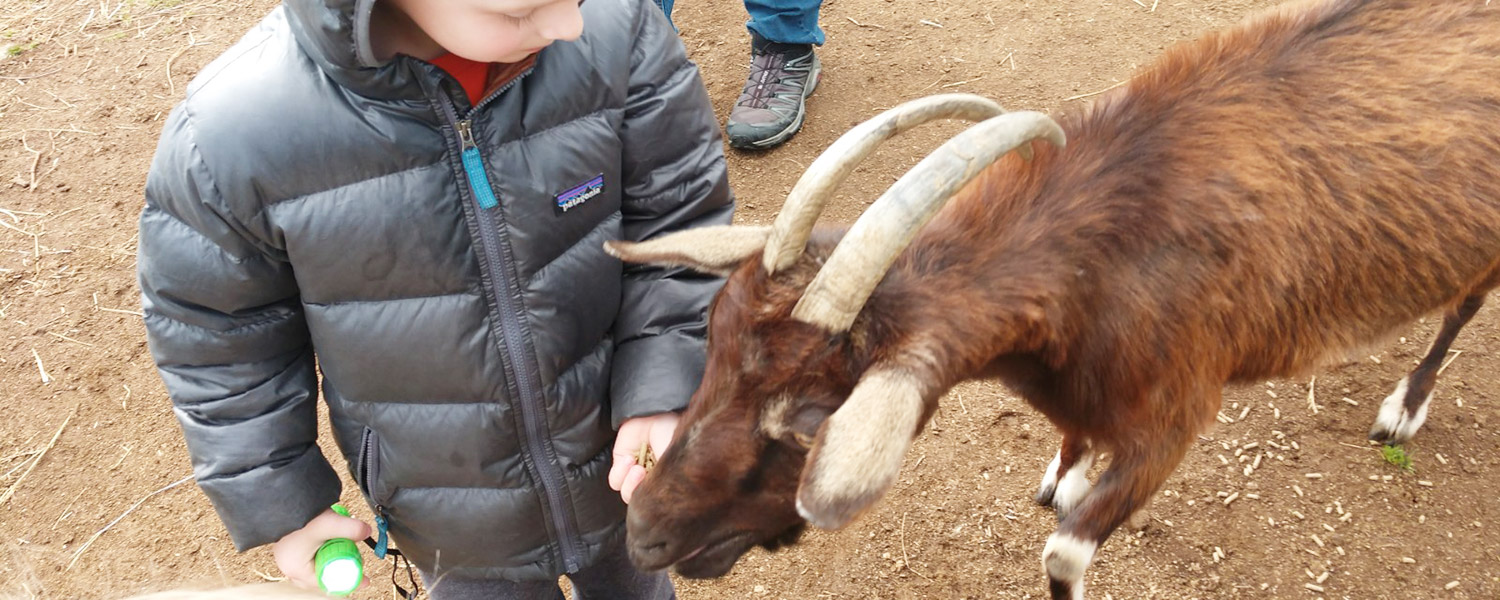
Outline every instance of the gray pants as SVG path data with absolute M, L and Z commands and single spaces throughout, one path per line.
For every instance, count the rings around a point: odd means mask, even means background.
M 567 576 L 572 585 L 574 600 L 676 600 L 675 592 L 671 581 L 665 571 L 647 573 L 637 570 L 627 557 L 624 547 L 620 545 L 601 556 L 595 564 Z M 432 600 L 565 600 L 557 581 L 538 581 L 518 582 L 494 579 L 467 579 L 447 575 L 434 583 L 430 574 L 423 572 L 422 577 L 428 588 L 428 594 Z

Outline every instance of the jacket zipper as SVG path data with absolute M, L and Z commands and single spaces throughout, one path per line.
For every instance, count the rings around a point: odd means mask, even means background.
M 564 567 L 569 572 L 577 571 L 582 565 L 573 522 L 564 497 L 566 482 L 554 450 L 548 442 L 549 434 L 545 417 L 540 383 L 533 376 L 533 360 L 529 357 L 522 320 L 526 317 L 513 294 L 521 287 L 509 260 L 504 231 L 496 222 L 504 218 L 499 212 L 491 213 L 498 205 L 473 134 L 471 118 L 459 119 L 450 101 L 438 100 L 440 110 L 457 132 L 460 139 L 461 161 L 470 191 L 479 209 L 476 220 L 481 244 L 497 289 L 492 289 L 500 313 L 498 326 L 491 324 L 505 344 L 507 374 L 518 390 L 517 404 L 524 424 L 523 439 L 526 452 L 531 455 L 534 474 L 546 498 L 558 536 Z M 486 97 L 470 111 L 469 115 L 527 75 L 523 74 Z
M 362 440 L 361 459 L 358 469 L 358 477 L 368 492 L 373 503 L 376 516 L 377 542 L 372 551 L 377 559 L 383 560 L 386 556 L 388 548 L 388 522 L 385 509 L 377 497 L 374 489 L 376 469 L 374 465 L 378 460 L 378 450 L 376 446 L 374 431 L 367 427 L 364 431 Z

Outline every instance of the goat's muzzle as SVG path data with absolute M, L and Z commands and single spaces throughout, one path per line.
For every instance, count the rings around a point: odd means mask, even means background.
M 727 574 L 739 558 L 757 543 L 754 533 L 746 531 L 730 532 L 710 538 L 701 539 L 695 538 L 687 539 L 653 528 L 633 510 L 627 520 L 627 547 L 630 560 L 640 569 L 649 571 L 674 567 L 678 574 L 688 578 L 715 578 Z

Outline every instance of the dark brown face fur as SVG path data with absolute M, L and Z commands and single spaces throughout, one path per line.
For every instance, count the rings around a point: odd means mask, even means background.
M 735 271 L 714 303 L 709 318 L 709 355 L 704 378 L 681 421 L 673 443 L 635 493 L 627 520 L 630 557 L 638 567 L 650 570 L 674 566 L 682 576 L 695 578 L 718 577 L 728 572 L 740 556 L 757 544 L 770 549 L 797 542 L 805 523 L 795 508 L 798 485 L 812 439 L 828 416 L 845 400 L 859 376 L 849 335 L 834 335 L 788 318 L 792 308 L 820 261 L 808 259 L 768 280 L 757 257 Z

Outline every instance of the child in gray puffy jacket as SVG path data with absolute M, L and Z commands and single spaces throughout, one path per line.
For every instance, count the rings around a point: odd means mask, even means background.
M 646 0 L 288 0 L 199 75 L 165 126 L 148 181 L 140 235 L 139 272 L 151 348 L 185 435 L 197 478 L 241 551 L 271 543 L 277 564 L 292 581 L 312 586 L 312 553 L 327 538 L 370 536 L 370 526 L 327 510 L 340 496 L 340 480 L 316 445 L 318 396 L 327 402 L 334 437 L 376 518 L 375 537 L 391 539 L 431 583 L 433 598 L 557 598 L 557 576 L 567 574 L 582 598 L 671 598 L 666 574 L 637 572 L 623 556 L 624 502 L 645 473 L 629 457 L 644 442 L 660 455 L 702 372 L 706 306 L 720 282 L 680 272 L 624 267 L 601 249 L 607 239 L 639 240 L 682 228 L 729 222 L 732 208 L 718 128 L 699 75 L 662 13 Z

